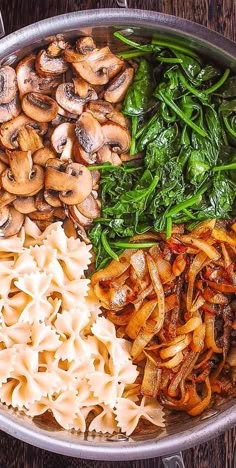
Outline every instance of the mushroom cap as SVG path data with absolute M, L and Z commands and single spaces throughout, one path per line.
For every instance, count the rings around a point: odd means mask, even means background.
M 128 89 L 132 82 L 134 75 L 134 70 L 131 66 L 130 68 L 127 68 L 114 78 L 114 80 L 110 83 L 104 94 L 104 99 L 109 102 L 113 103 L 117 103 L 123 101 L 124 98 L 128 90 Z
M 129 120 L 123 113 L 116 110 L 115 110 L 109 114 L 107 114 L 107 118 L 108 120 L 118 124 L 123 127 L 129 130 L 130 126 L 130 124 Z
M 80 144 L 76 138 L 73 144 L 72 154 L 72 158 L 75 162 L 80 163 L 86 166 L 95 164 L 97 161 L 97 157 L 96 153 L 92 154 L 88 153 L 84 150 Z
M 22 101 L 22 108 L 26 115 L 34 120 L 38 122 L 49 122 L 53 120 L 56 116 L 58 112 L 58 106 L 55 100 L 48 96 L 43 94 L 39 93 L 32 92 L 24 95 Z
M 19 97 L 17 94 L 13 99 L 13 100 L 6 104 L 1 104 L 0 107 L 0 123 L 7 122 L 16 117 L 20 114 L 21 110 L 21 106 L 20 102 Z
M 20 230 L 23 224 L 24 220 L 24 215 L 16 210 L 14 207 L 9 207 L 8 209 L 7 207 L 8 213 L 8 217 L 6 221 L 4 221 L 4 217 L 6 216 L 6 213 L 3 214 L 3 218 L 1 220 L 1 213 L 0 216 L 0 236 L 3 237 L 9 237 L 17 234 Z
M 74 87 L 73 83 L 64 83 L 60 85 L 59 85 L 56 91 L 56 100 L 61 107 L 70 113 L 74 114 L 79 115 L 82 113 L 85 100 L 80 97 L 81 96 L 76 95 L 74 91 Z
M 100 207 L 98 201 L 94 198 L 92 194 L 90 194 L 84 201 L 79 204 L 76 205 L 76 207 L 83 216 L 90 219 L 95 219 L 99 217 L 101 213 Z
M 107 122 L 107 115 L 113 114 L 114 110 L 113 105 L 103 100 L 94 100 L 96 101 L 91 100 L 86 106 L 85 110 L 87 111 L 85 112 L 90 112 L 97 121 L 101 124 Z
M 91 193 L 92 189 L 92 177 L 90 171 L 84 166 L 80 164 L 75 163 L 71 163 L 66 166 L 65 172 L 61 172 L 59 168 L 52 167 L 48 166 L 46 169 L 45 178 L 45 188 L 50 190 L 59 191 L 59 199 L 64 203 L 69 205 L 73 205 L 81 202 Z
M 96 100 L 98 97 L 96 92 L 92 86 L 86 81 L 83 78 L 79 77 L 75 77 L 77 78 L 72 78 L 74 86 L 74 91 L 76 95 L 80 96 L 81 99 L 84 99 L 84 102 L 88 102 L 90 100 Z
M 85 55 L 91 52 L 95 49 L 96 49 L 96 45 L 94 42 L 93 38 L 90 36 L 84 36 L 79 38 L 78 38 L 76 42 L 76 50 L 81 54 Z
M 73 141 L 74 141 L 75 137 L 75 124 L 69 123 L 63 123 L 61 124 L 55 128 L 51 136 L 51 142 L 52 146 L 57 153 L 61 154 L 63 151 L 69 139 Z
M 130 145 L 131 139 L 130 134 L 127 129 L 124 128 L 117 124 L 112 122 L 108 122 L 103 125 L 102 128 L 104 136 L 104 140 L 105 144 L 112 146 L 114 152 L 123 153 L 128 152 Z
M 55 77 L 56 76 L 61 75 L 67 71 L 68 67 L 67 63 L 66 62 L 62 56 L 57 57 L 53 57 L 49 56 L 45 50 L 41 50 L 36 57 L 35 66 L 37 73 L 41 76 L 51 76 Z
M 57 157 L 56 156 L 54 152 L 51 148 L 47 147 L 45 147 L 38 149 L 33 155 L 33 163 L 44 167 L 49 159 Z
M 1 178 L 3 188 L 8 192 L 15 195 L 26 196 L 33 195 L 37 193 L 43 187 L 44 181 L 44 171 L 42 167 L 37 165 L 33 165 L 30 151 L 16 151 L 8 153 L 10 168 L 7 169 L 2 173 Z
M 60 199 L 59 198 L 59 194 L 57 191 L 49 190 L 45 190 L 44 193 L 44 197 L 47 203 L 52 206 L 56 208 L 61 207 L 62 207 L 62 203 Z
M 35 200 L 36 199 L 32 196 L 27 196 L 29 197 L 18 197 L 13 201 L 13 205 L 16 210 L 23 214 L 28 214 L 34 211 L 36 211 Z
M 49 76 L 43 77 L 38 75 L 35 69 L 35 63 L 36 55 L 29 55 L 20 61 L 16 68 L 17 81 L 21 97 L 22 95 L 32 92 L 38 92 L 44 94 L 51 94 L 54 90 L 61 82 L 62 76 Z
M 0 105 L 9 103 L 14 99 L 16 95 L 18 90 L 17 83 L 16 74 L 15 70 L 11 67 L 7 65 L 7 66 L 0 68 Z
M 104 85 L 108 83 L 110 79 L 117 75 L 121 70 L 124 64 L 124 61 L 115 55 L 114 55 L 107 46 L 100 49 L 96 49 L 92 51 L 89 55 L 85 55 L 83 59 L 79 61 L 75 61 L 72 65 L 76 73 L 91 84 L 94 85 Z
M 76 127 L 75 132 L 78 140 L 83 149 L 88 153 L 94 153 L 103 145 L 104 141 L 104 137 L 101 125 L 99 123 L 89 112 L 84 112 L 80 117 L 76 123 Z
M 87 227 L 91 225 L 93 221 L 92 219 L 85 216 L 79 210 L 77 205 L 72 205 L 74 206 L 69 206 L 68 210 L 69 212 L 70 217 L 74 222 L 74 223 Z

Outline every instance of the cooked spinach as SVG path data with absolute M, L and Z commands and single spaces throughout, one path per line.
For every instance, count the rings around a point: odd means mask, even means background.
M 114 36 L 132 48 L 119 54 L 128 60 L 135 60 L 137 69 L 134 80 L 124 100 L 122 112 L 130 117 L 132 139 L 130 153 L 142 152 L 144 158 L 115 167 L 107 163 L 101 166 L 90 167 L 91 171 L 97 168 L 101 169 L 100 194 L 102 205 L 102 217 L 96 220 L 89 234 L 96 253 L 96 267 L 101 269 L 111 258 L 115 258 L 126 248 L 132 248 L 132 235 L 145 233 L 149 230 L 161 231 L 166 230 L 166 236 L 171 237 L 172 223 L 193 223 L 209 218 L 229 218 L 236 213 L 236 76 L 230 76 L 230 69 L 222 70 L 186 47 L 169 41 L 164 41 L 155 36 L 150 44 L 140 44 L 118 32 Z M 142 243 L 135 245 L 141 248 L 152 243 Z

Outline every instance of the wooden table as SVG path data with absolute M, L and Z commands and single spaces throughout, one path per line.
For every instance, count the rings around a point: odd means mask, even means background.
M 161 459 L 152 459 L 144 461 L 126 462 L 101 462 L 81 460 L 53 454 L 28 445 L 1 432 L 0 437 L 0 468 L 86 468 L 157 468 L 162 466 Z M 217 31 L 236 41 L 236 0 L 128 0 L 128 7 L 133 8 L 139 8 L 159 11 L 193 20 Z M 116 7 L 116 0 L 0 0 L 0 6 L 3 16 L 7 34 L 29 24 L 51 16 L 77 10 L 111 7 Z M 184 452 L 183 456 L 187 468 L 236 468 L 236 428 L 212 441 Z

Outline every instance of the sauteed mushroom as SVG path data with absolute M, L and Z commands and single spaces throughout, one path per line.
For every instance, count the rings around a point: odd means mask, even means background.
M 59 105 L 64 109 L 70 113 L 74 114 L 79 115 L 82 113 L 85 100 L 80 98 L 80 96 L 75 94 L 75 89 L 73 84 L 71 83 L 64 83 L 60 85 L 59 85 L 56 91 L 56 99 Z
M 33 165 L 30 151 L 16 151 L 12 152 L 8 152 L 9 161 L 10 169 L 6 169 L 1 176 L 2 185 L 5 190 L 12 194 L 23 196 L 33 195 L 37 193 L 43 187 L 44 179 L 44 172 L 41 166 Z
M 83 36 L 85 37 L 80 37 L 76 42 L 76 50 L 80 53 L 84 55 L 85 55 L 91 52 L 96 49 L 96 46 L 92 37 L 90 36 Z
M 53 147 L 57 153 L 61 154 L 61 160 L 67 160 L 71 158 L 72 153 L 72 149 L 75 138 L 75 124 L 68 123 L 64 123 L 56 127 L 51 136 L 51 143 Z
M 14 235 L 18 233 L 20 230 L 23 224 L 24 220 L 24 215 L 16 210 L 14 207 L 5 207 L 0 210 L 0 236 L 3 237 L 9 237 Z
M 16 117 L 20 114 L 21 110 L 21 106 L 20 103 L 19 98 L 17 95 L 12 101 L 6 104 L 4 104 L 0 105 L 0 123 L 7 122 Z
M 28 214 L 34 211 L 36 211 L 35 200 L 33 196 L 29 196 L 27 197 L 18 197 L 13 201 L 13 205 L 16 210 L 23 214 Z
M 116 56 L 110 51 L 109 47 L 105 47 L 101 49 L 94 49 L 91 53 L 84 56 L 80 61 L 76 61 L 72 63 L 72 65 L 76 73 L 91 84 L 94 85 L 104 85 L 108 83 L 110 79 L 117 75 L 121 70 L 123 66 L 124 62 L 120 58 Z
M 83 149 L 88 153 L 94 153 L 103 145 L 104 139 L 102 128 L 98 121 L 88 112 L 84 112 L 78 120 L 76 126 L 75 132 L 79 142 Z
M 60 170 L 65 166 L 58 166 L 58 168 L 50 166 L 46 167 L 45 180 L 45 185 L 46 189 L 57 191 L 59 192 L 59 199 L 64 203 L 70 205 L 81 203 L 92 191 L 92 177 L 90 171 L 84 166 L 80 164 L 75 163 L 71 163 L 66 166 L 64 173 Z
M 41 76 L 57 76 L 62 74 L 66 72 L 68 68 L 67 64 L 62 56 L 56 57 L 58 56 L 50 57 L 45 50 L 41 50 L 36 57 L 35 66 L 37 73 Z
M 14 69 L 9 66 L 5 66 L 0 69 L 0 105 L 5 104 L 9 104 L 16 96 L 18 88 L 17 87 L 16 73 Z
M 44 193 L 44 197 L 47 203 L 52 206 L 56 208 L 61 207 L 62 205 L 62 203 L 60 199 L 59 200 L 59 195 L 57 191 L 51 190 L 45 190 Z
M 127 129 L 129 129 L 129 121 L 127 117 L 123 114 L 120 112 L 116 110 L 115 110 L 108 114 L 107 113 L 107 118 L 108 120 L 118 124 L 123 127 Z
M 58 106 L 55 100 L 46 95 L 39 93 L 32 92 L 25 95 L 22 100 L 22 108 L 26 115 L 35 120 L 39 122 L 49 122 L 55 118 L 58 112 Z
M 131 85 L 134 75 L 134 70 L 132 67 L 128 68 L 127 68 L 117 76 L 114 79 L 109 85 L 104 94 L 104 99 L 109 102 L 113 103 L 117 103 L 122 101 L 124 98 L 130 85 Z
M 43 143 L 42 139 L 38 134 L 34 128 L 30 127 L 23 126 L 19 131 L 18 136 L 18 142 L 19 146 L 22 151 L 26 151 L 30 150 L 33 153 L 38 150 L 42 148 L 43 148 Z
M 37 92 L 45 94 L 51 94 L 54 90 L 61 82 L 61 76 L 47 76 L 43 77 L 38 75 L 35 69 L 35 63 L 36 55 L 30 55 L 19 62 L 16 68 L 16 72 L 18 85 L 21 97 L 22 95 L 32 92 Z
M 91 193 L 84 201 L 77 205 L 76 206 L 80 213 L 87 218 L 92 219 L 94 219 L 100 216 L 100 212 L 101 212 L 100 208 L 99 203 L 94 197 Z
M 128 131 L 123 127 L 115 123 L 109 122 L 102 126 L 102 130 L 104 135 L 104 142 L 112 147 L 114 152 L 123 153 L 127 152 L 129 150 L 130 146 L 130 135 Z
M 105 101 L 101 100 L 93 101 L 91 100 L 86 106 L 86 112 L 90 112 L 93 116 L 94 118 L 98 120 L 98 122 L 102 124 L 103 123 L 107 122 L 107 115 L 111 115 L 114 111 L 113 106 L 109 103 Z
M 33 155 L 33 163 L 44 167 L 49 159 L 54 158 L 56 156 L 54 152 L 51 148 L 47 147 L 45 147 L 38 149 Z
M 68 208 L 69 215 L 73 222 L 80 225 L 84 227 L 88 227 L 91 226 L 92 222 L 93 222 L 92 219 L 87 217 L 82 214 L 78 208 L 78 205 L 73 205 Z
M 75 139 L 73 146 L 72 152 L 73 160 L 77 161 L 76 162 L 84 164 L 86 166 L 95 164 L 97 160 L 97 154 L 95 153 L 87 153 L 82 147 L 77 139 Z
M 40 135 L 44 135 L 47 130 L 47 123 L 42 123 L 36 122 L 24 114 L 23 113 L 8 122 L 2 124 L 0 128 L 0 141 L 3 146 L 8 149 L 12 149 L 13 150 L 19 147 L 18 141 L 18 137 L 19 131 L 23 126 L 28 126 L 34 128 Z
M 122 162 L 120 158 L 117 153 L 113 152 L 112 151 L 108 145 L 105 145 L 98 151 L 97 156 L 97 161 L 100 163 L 110 162 L 113 165 L 118 166 L 122 164 Z

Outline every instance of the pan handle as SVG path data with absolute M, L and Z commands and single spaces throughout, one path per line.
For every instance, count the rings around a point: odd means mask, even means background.
M 2 16 L 1 11 L 0 12 L 0 38 L 4 36 L 5 34 L 5 30 Z
M 127 0 L 116 0 L 116 2 L 119 7 L 128 8 L 128 5 Z
M 162 460 L 164 467 L 165 468 L 185 468 L 185 466 L 184 461 L 182 456 L 182 452 L 178 452 L 180 453 L 173 454 L 169 456 L 163 457 L 162 456 Z

